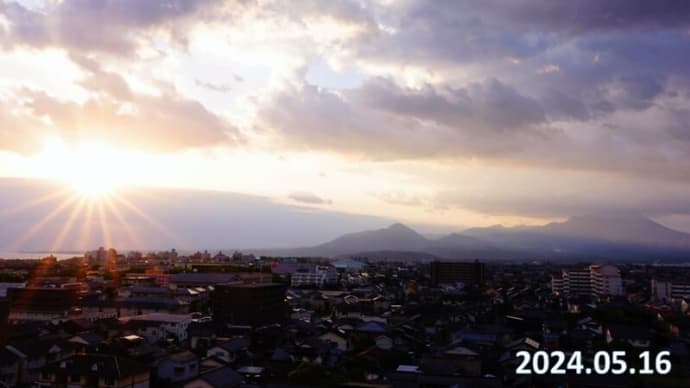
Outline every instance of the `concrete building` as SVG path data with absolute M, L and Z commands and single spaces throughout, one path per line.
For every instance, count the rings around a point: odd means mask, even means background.
M 619 296 L 624 294 L 623 289 L 623 285 L 620 271 L 617 267 L 610 265 L 592 265 L 589 267 L 591 279 L 592 293 L 596 296 Z
M 690 298 L 690 281 L 673 280 L 667 280 L 651 279 L 651 288 L 652 294 L 657 300 L 672 299 L 685 299 Z
M 299 269 L 291 274 L 290 280 L 293 287 L 306 286 L 311 286 L 322 287 L 326 284 L 337 282 L 338 275 L 334 266 L 327 265 L 316 265 L 304 270 Z
M 484 283 L 485 264 L 478 261 L 470 262 L 447 262 L 435 261 L 431 263 L 431 276 L 432 284 L 437 286 L 441 284 L 462 283 L 466 286 L 481 285 Z
M 608 296 L 616 296 L 623 295 L 623 290 L 622 279 L 618 268 L 611 265 L 592 265 L 583 269 L 579 268 L 573 269 L 563 269 L 560 275 L 552 276 L 551 283 L 553 293 L 571 296 L 593 296 L 597 297 Z
M 287 318 L 286 289 L 285 285 L 274 283 L 262 283 L 258 284 L 218 284 L 212 293 L 211 302 L 214 320 L 220 323 L 229 323 L 243 325 L 264 325 L 283 322 Z

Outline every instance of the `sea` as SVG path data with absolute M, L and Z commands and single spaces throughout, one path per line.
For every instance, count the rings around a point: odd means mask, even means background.
M 59 260 L 63 260 L 68 259 L 75 257 L 82 257 L 84 254 L 84 252 L 6 252 L 0 251 L 0 259 L 10 260 L 15 259 L 40 259 L 52 255 Z

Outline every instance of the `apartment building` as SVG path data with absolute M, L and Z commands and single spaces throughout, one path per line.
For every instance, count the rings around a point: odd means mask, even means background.
M 585 268 L 563 269 L 559 275 L 552 276 L 551 283 L 553 293 L 570 296 L 587 296 L 589 295 L 598 297 L 623 295 L 623 285 L 620 271 L 617 267 L 610 265 L 599 265 L 595 264 Z

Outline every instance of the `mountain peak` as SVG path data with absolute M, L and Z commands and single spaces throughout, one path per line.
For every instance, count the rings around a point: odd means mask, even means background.
M 395 231 L 413 232 L 416 233 L 416 231 L 415 231 L 409 227 L 401 223 L 397 222 L 396 222 L 387 227 L 386 230 Z
M 630 222 L 634 221 L 638 222 L 642 221 L 647 222 L 654 222 L 647 217 L 637 212 L 617 211 L 609 211 L 607 212 L 577 215 L 569 217 L 566 222 L 584 221 L 599 222 L 605 221 L 608 222 Z

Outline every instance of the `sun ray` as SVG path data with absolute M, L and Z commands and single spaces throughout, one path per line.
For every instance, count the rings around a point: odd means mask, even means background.
M 147 214 L 138 207 L 126 199 L 121 196 L 113 196 L 112 198 L 114 199 L 135 213 L 150 225 L 156 229 L 167 237 L 173 240 L 175 243 L 184 245 L 184 239 L 169 230 L 163 225 L 159 222 Z
M 62 245 L 68 235 L 72 230 L 77 219 L 82 213 L 83 207 L 84 209 L 85 200 L 84 198 L 80 198 L 77 204 L 73 208 L 71 213 L 68 219 L 65 223 L 60 233 L 56 238 L 51 248 L 51 251 L 55 251 L 59 249 L 63 248 Z
M 59 197 L 68 195 L 71 191 L 68 189 L 61 189 L 61 190 L 47 194 L 27 202 L 19 206 L 2 210 L 0 212 L 0 216 L 6 216 L 24 211 L 32 208 L 46 202 Z
M 81 246 L 88 246 L 91 242 L 90 243 L 91 235 L 91 229 L 92 225 L 91 225 L 93 217 L 93 205 L 94 205 L 93 201 L 87 201 L 85 216 L 84 221 L 82 225 L 82 229 L 79 244 Z
M 119 224 L 122 228 L 126 234 L 130 243 L 130 247 L 141 247 L 143 246 L 142 242 L 136 235 L 132 229 L 129 224 L 125 219 L 120 210 L 113 202 L 112 198 L 110 196 L 103 199 L 106 206 L 106 210 L 110 212 L 117 220 Z
M 64 200 L 61 204 L 54 209 L 48 214 L 39 222 L 33 226 L 25 233 L 17 239 L 17 240 L 13 245 L 13 250 L 19 248 L 32 237 L 37 233 L 41 231 L 50 221 L 56 217 L 61 213 L 69 206 L 79 198 L 75 196 L 70 196 Z
M 102 201 L 97 201 L 96 204 L 97 215 L 103 240 L 104 246 L 108 248 L 112 248 L 113 244 L 110 227 L 109 226 L 105 214 Z

